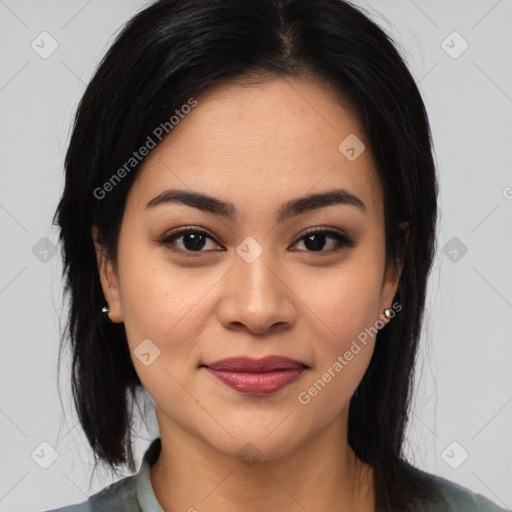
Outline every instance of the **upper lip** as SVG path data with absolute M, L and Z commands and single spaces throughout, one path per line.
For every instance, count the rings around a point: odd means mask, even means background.
M 214 370 L 238 372 L 245 372 L 252 373 L 278 371 L 278 370 L 301 369 L 308 368 L 308 366 L 300 362 L 287 357 L 270 355 L 263 358 L 257 359 L 244 356 L 237 356 L 223 359 L 210 363 L 202 365 Z

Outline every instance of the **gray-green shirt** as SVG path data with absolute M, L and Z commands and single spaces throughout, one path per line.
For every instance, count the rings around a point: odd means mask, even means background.
M 160 438 L 156 438 L 151 444 L 145 453 L 138 473 L 111 484 L 89 498 L 86 502 L 57 509 L 46 511 L 48 512 L 164 512 L 155 495 L 150 481 L 150 466 L 155 463 L 159 456 L 161 447 Z M 435 482 L 450 505 L 440 508 L 437 504 L 423 502 L 415 508 L 416 512 L 512 512 L 512 511 L 500 507 L 480 494 L 474 493 L 468 489 L 438 476 L 424 473 L 431 480 Z

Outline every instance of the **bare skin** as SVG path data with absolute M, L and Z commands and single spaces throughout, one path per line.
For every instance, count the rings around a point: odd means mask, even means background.
M 367 369 L 376 341 L 372 335 L 338 372 L 332 369 L 338 357 L 347 353 L 364 329 L 387 322 L 382 311 L 392 306 L 401 268 L 386 265 L 383 198 L 368 148 L 352 161 L 337 148 L 350 133 L 366 142 L 359 120 L 335 89 L 311 79 L 278 79 L 223 84 L 209 89 L 197 98 L 198 104 L 148 156 L 129 193 L 121 227 L 117 266 L 96 243 L 101 281 L 113 321 L 124 322 L 135 369 L 155 404 L 162 445 L 160 457 L 151 468 L 151 482 L 158 500 L 166 511 L 230 512 L 235 511 L 375 511 L 372 470 L 355 456 L 347 441 L 348 403 Z M 284 355 L 309 366 L 297 379 L 270 396 L 250 396 L 228 387 L 200 365 L 237 355 Z M 238 217 L 231 219 L 172 201 L 148 207 L 148 203 L 167 189 L 199 192 L 233 204 Z M 300 212 L 277 223 L 276 214 L 282 204 L 297 198 L 342 189 L 351 193 L 365 205 L 333 204 Z M 207 233 L 199 250 L 187 234 L 171 242 L 159 243 L 166 235 L 180 231 L 186 225 Z M 147 367 L 132 352 L 147 338 L 161 351 Z M 235 250 L 250 236 L 262 252 L 250 263 Z M 308 244 L 305 237 L 312 228 L 343 234 L 354 244 L 341 244 L 329 234 Z M 254 464 L 249 464 L 240 457 L 240 450 L 253 450 Z M 317 393 L 308 391 L 319 378 L 326 384 Z M 297 397 L 309 395 L 307 404 Z

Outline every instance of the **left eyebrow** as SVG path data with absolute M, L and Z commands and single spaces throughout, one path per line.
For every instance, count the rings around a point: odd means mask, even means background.
M 338 189 L 326 192 L 314 194 L 293 199 L 282 204 L 277 211 L 276 216 L 277 222 L 281 222 L 292 217 L 321 208 L 337 204 L 355 206 L 365 214 L 367 209 L 365 204 L 360 198 L 348 191 L 343 189 Z M 237 216 L 237 210 L 233 203 L 223 201 L 217 198 L 201 193 L 175 189 L 170 189 L 163 192 L 148 202 L 145 209 L 152 208 L 162 204 L 176 203 L 185 205 L 224 217 L 230 220 L 236 220 Z

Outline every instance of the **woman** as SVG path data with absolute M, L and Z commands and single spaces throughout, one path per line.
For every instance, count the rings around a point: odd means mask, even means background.
M 159 0 L 132 19 L 109 50 L 80 102 L 66 159 L 66 185 L 55 217 L 60 226 L 70 303 L 69 336 L 73 353 L 72 382 L 78 416 L 96 457 L 111 467 L 126 463 L 135 472 L 131 435 L 131 410 L 141 387 L 154 401 L 160 436 L 153 441 L 137 474 L 110 485 L 84 503 L 59 510 L 230 511 L 284 510 L 391 511 L 503 510 L 481 495 L 410 466 L 403 456 L 403 442 L 428 278 L 435 247 L 437 184 L 428 119 L 418 89 L 389 37 L 362 13 L 344 1 L 259 0 L 255 1 Z

